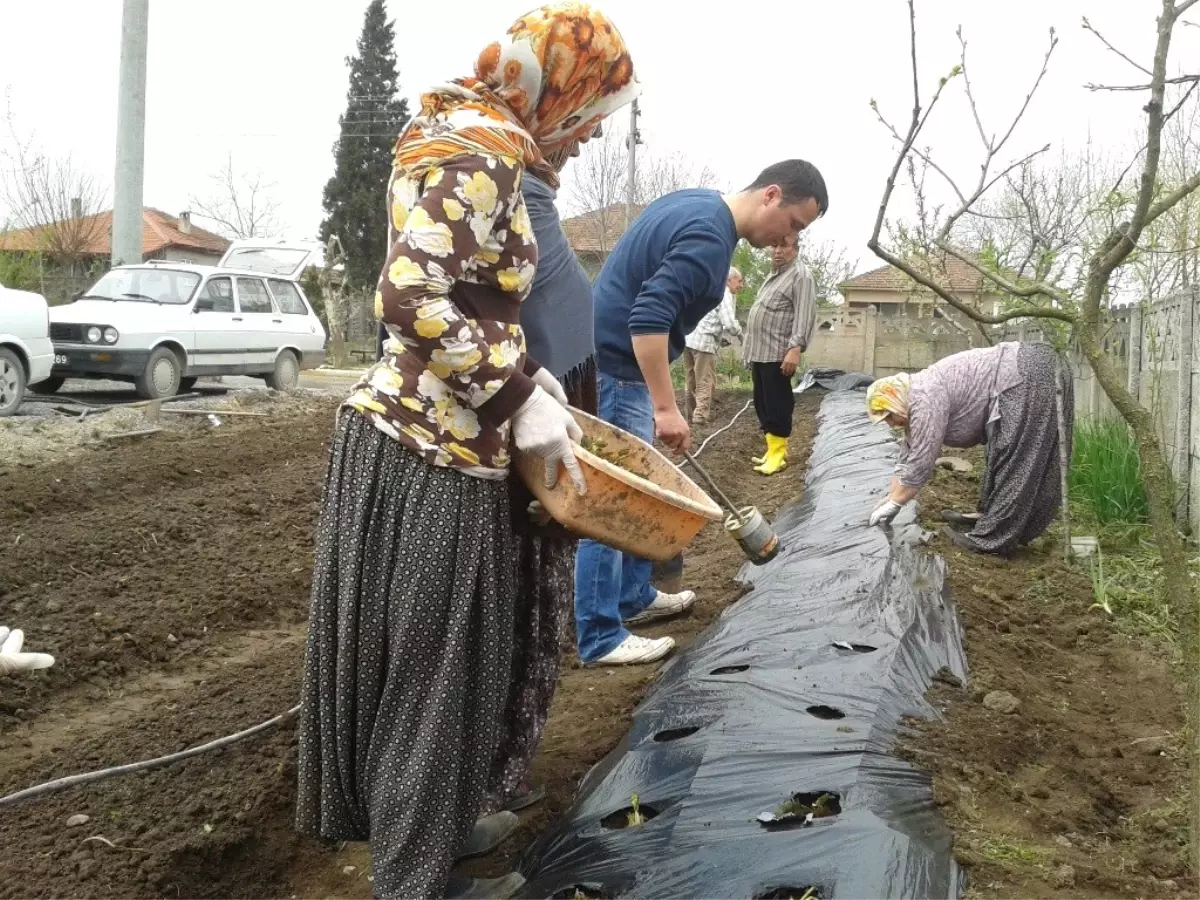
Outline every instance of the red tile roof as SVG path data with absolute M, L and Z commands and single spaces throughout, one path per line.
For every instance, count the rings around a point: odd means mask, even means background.
M 198 251 L 222 255 L 231 243 L 227 239 L 194 225 L 185 234 L 181 220 L 159 210 L 147 207 L 143 210 L 142 233 L 142 253 L 145 258 L 150 258 L 168 248 Z M 112 210 L 85 217 L 74 223 L 70 229 L 85 242 L 78 252 L 86 256 L 105 256 L 111 254 Z M 27 252 L 37 252 L 45 247 L 44 233 L 47 226 L 0 233 L 0 250 Z
M 910 293 L 915 289 L 914 282 L 903 272 L 889 265 L 885 265 L 854 277 L 842 283 L 839 288 L 844 295 L 847 291 L 872 291 Z M 944 262 L 945 273 L 937 272 L 938 280 L 957 293 L 978 293 L 984 277 L 965 263 L 955 257 L 947 256 Z
M 625 231 L 626 204 L 617 203 L 584 214 L 563 220 L 562 225 L 572 249 L 577 253 L 609 253 Z M 645 209 L 644 205 L 635 204 L 631 209 L 634 220 Z

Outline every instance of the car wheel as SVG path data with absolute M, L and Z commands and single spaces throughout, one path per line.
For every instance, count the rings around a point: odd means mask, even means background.
M 185 377 L 180 380 L 179 387 L 179 391 L 183 393 L 191 391 L 199 379 L 195 377 Z
M 26 387 L 26 375 L 24 366 L 16 354 L 7 349 L 0 348 L 0 416 L 10 416 L 16 413 L 22 403 Z
M 50 378 L 39 382 L 31 387 L 35 394 L 53 394 L 60 390 L 65 383 L 66 378 Z
M 294 353 L 287 349 L 278 355 L 273 373 L 265 378 L 266 384 L 272 389 L 288 392 L 296 389 L 299 378 L 299 363 Z
M 136 381 L 137 394 L 144 399 L 161 399 L 173 396 L 178 393 L 181 379 L 181 367 L 178 359 L 172 351 L 165 347 L 159 347 L 152 352 L 144 372 Z

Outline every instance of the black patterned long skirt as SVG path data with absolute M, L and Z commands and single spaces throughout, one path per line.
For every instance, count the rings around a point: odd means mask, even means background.
M 519 567 L 513 662 L 501 734 L 482 814 L 490 814 L 503 809 L 532 788 L 531 767 L 555 695 L 562 656 L 562 642 L 574 605 L 574 557 L 578 539 L 555 524 L 542 528 L 531 526 L 526 509 L 533 497 L 516 478 L 512 484 L 514 535 L 514 553 Z M 560 379 L 571 406 L 594 415 L 597 409 L 595 362 L 590 359 Z
M 1060 381 L 1063 392 L 1064 426 L 1066 438 L 1066 459 L 1070 460 L 1073 439 L 1074 409 L 1073 384 L 1070 369 L 1050 346 L 1024 343 L 1019 350 L 1018 367 L 1023 382 L 1000 396 L 1000 417 L 995 433 L 986 444 L 986 467 L 981 483 L 980 520 L 964 540 L 976 551 L 1006 556 L 1043 534 L 1052 522 L 1062 502 L 1060 453 L 1055 379 Z
M 516 575 L 508 482 L 483 480 L 426 464 L 350 410 L 343 412 L 335 433 L 317 533 L 311 611 L 299 728 L 297 828 L 327 839 L 370 840 L 375 897 L 441 898 L 453 861 L 468 836 L 483 802 L 498 740 L 512 664 Z

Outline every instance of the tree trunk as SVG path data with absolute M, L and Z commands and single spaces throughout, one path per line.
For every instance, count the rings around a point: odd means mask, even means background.
M 1189 573 L 1187 555 L 1174 520 L 1175 484 L 1155 430 L 1153 417 L 1129 392 L 1110 361 L 1104 357 L 1095 331 L 1082 322 L 1075 328 L 1081 346 L 1106 394 L 1133 431 L 1149 510 L 1151 529 L 1163 560 L 1166 601 L 1175 617 L 1186 685 L 1185 713 L 1186 722 L 1184 739 L 1192 769 L 1188 790 L 1190 844 L 1188 858 L 1194 868 L 1197 864 L 1197 851 L 1200 847 L 1200 787 L 1195 779 L 1196 740 L 1198 732 L 1197 711 L 1200 707 L 1200 680 L 1195 677 L 1200 658 L 1199 610 L 1195 586 Z

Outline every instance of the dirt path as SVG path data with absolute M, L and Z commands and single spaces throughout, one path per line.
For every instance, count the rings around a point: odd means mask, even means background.
M 1182 725 L 1181 674 L 1172 669 L 1170 647 L 1121 635 L 1093 605 L 1092 587 L 1086 569 L 1066 567 L 1056 544 L 1045 538 L 1010 562 L 961 552 L 938 540 L 933 548 L 947 557 L 950 591 L 965 627 L 970 679 L 968 692 L 937 685 L 932 699 L 946 713 L 944 722 L 922 724 L 910 758 L 934 774 L 935 797 L 956 834 L 956 854 L 968 868 L 971 897 L 1196 897 L 1198 884 L 1185 867 L 1187 762 L 1180 740 Z M 941 473 L 922 497 L 928 528 L 941 508 L 973 509 L 978 495 L 978 479 Z M 992 691 L 1008 691 L 1020 705 L 1014 714 L 990 709 L 982 701 Z
M 1 610 L 30 633 L 30 648 L 56 653 L 58 666 L 28 678 L 7 680 L 0 695 L 0 795 L 60 776 L 177 751 L 264 721 L 294 705 L 302 656 L 311 562 L 311 538 L 332 418 L 331 402 L 281 419 L 231 421 L 218 430 L 199 427 L 160 435 L 137 447 L 90 451 L 55 465 L 13 467 L 0 475 Z M 283 731 L 155 772 L 112 779 L 6 809 L 0 815 L 0 896 L 259 897 L 286 895 L 368 897 L 367 857 L 362 846 L 327 847 L 293 833 L 294 731 Z M 568 663 L 534 775 L 548 785 L 548 800 L 524 815 L 521 831 L 478 871 L 502 870 L 533 836 L 568 806 L 580 776 L 620 739 L 642 689 L 654 673 L 639 669 L 586 671 Z M 813 429 L 814 399 L 800 405 L 791 469 L 771 480 L 752 475 L 748 458 L 760 449 L 751 411 L 709 446 L 703 458 L 716 476 L 768 512 L 798 493 Z M 741 561 L 737 548 L 715 529 L 708 529 L 690 549 L 686 578 L 701 594 L 693 615 L 646 631 L 689 641 L 739 592 L 731 579 Z M 746 397 L 721 396 L 717 410 L 726 420 L 744 404 Z M 82 826 L 65 824 L 78 813 L 90 817 Z

